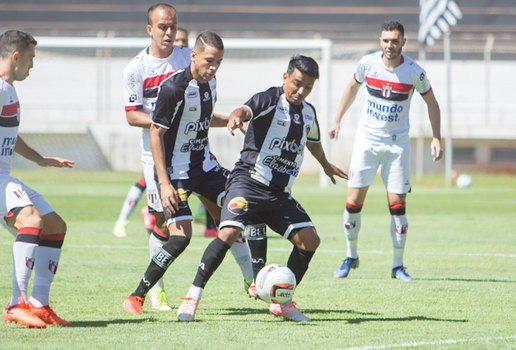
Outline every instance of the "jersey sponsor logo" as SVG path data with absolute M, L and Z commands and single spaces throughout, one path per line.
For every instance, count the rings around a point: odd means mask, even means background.
M 193 106 L 192 106 L 190 107 L 189 108 L 189 112 L 193 112 L 197 111 L 197 107 Z
M 210 100 L 211 98 L 210 93 L 206 91 L 205 90 L 204 95 L 202 102 L 206 102 Z
M 380 121 L 392 122 L 396 122 L 400 121 L 399 114 L 403 112 L 404 108 L 403 106 L 396 103 L 389 105 L 385 105 L 369 99 L 367 102 L 367 114 L 376 119 Z
M 183 152 L 201 151 L 205 148 L 208 143 L 208 137 L 204 137 L 206 138 L 198 139 L 191 139 L 186 143 L 185 143 L 181 146 L 180 151 Z
M 285 159 L 275 155 L 273 156 L 268 156 L 263 159 L 263 164 L 272 170 L 280 173 L 289 175 L 294 177 L 298 175 L 299 169 L 297 163 Z
M 281 120 L 278 120 L 277 123 L 277 125 L 281 126 L 285 126 L 286 125 L 285 121 Z
M 14 148 L 16 143 L 17 137 L 4 137 L 1 147 L 0 152 L 0 156 L 7 156 L 9 157 L 13 155 Z
M 296 124 L 300 124 L 301 122 L 301 118 L 299 114 L 294 114 L 293 119 L 294 123 Z
M 184 133 L 187 134 L 190 132 L 194 132 L 205 131 L 209 129 L 211 120 L 206 118 L 203 122 L 199 120 L 195 122 L 190 122 L 186 124 Z
M 241 215 L 247 212 L 248 210 L 248 204 L 247 200 L 243 197 L 234 197 L 236 198 L 231 199 L 227 206 L 229 212 L 235 215 Z
M 135 94 L 131 94 L 129 97 L 129 102 L 132 103 L 136 101 L 137 99 L 137 95 Z
M 272 150 L 276 148 L 277 148 L 283 151 L 286 151 L 294 153 L 300 153 L 304 150 L 304 146 L 296 144 L 296 140 L 289 141 L 284 138 L 273 138 L 268 149 Z
M 183 209 L 188 207 L 188 201 L 187 203 L 188 196 L 188 192 L 186 191 L 182 188 L 178 188 L 177 190 L 177 194 L 179 198 L 180 202 L 179 200 L 178 206 L 179 208 L 183 208 Z
M 186 97 L 189 98 L 194 98 L 198 96 L 197 93 L 198 92 L 192 91 L 188 91 Z

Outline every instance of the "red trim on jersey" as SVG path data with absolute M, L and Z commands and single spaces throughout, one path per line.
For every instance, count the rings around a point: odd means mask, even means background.
M 412 84 L 408 84 L 392 82 L 373 78 L 371 77 L 366 77 L 365 81 L 366 81 L 367 85 L 373 88 L 377 89 L 382 90 L 385 85 L 390 86 L 392 87 L 394 92 L 402 93 L 406 93 L 408 94 L 412 90 L 413 86 Z
M 145 79 L 143 83 L 143 89 L 146 90 L 152 88 L 158 87 L 163 81 L 174 73 L 174 71 L 167 73 L 160 75 Z
M 59 234 L 56 234 L 42 235 L 39 237 L 43 240 L 50 241 L 63 241 L 65 236 L 65 234 L 63 233 Z
M 17 232 L 20 236 L 20 234 L 28 235 L 39 236 L 42 230 L 41 228 L 33 227 L 20 227 Z
M 0 114 L 1 117 L 12 117 L 17 115 L 19 107 L 20 106 L 19 101 L 16 102 L 8 105 L 4 105 Z
M 141 105 L 129 105 L 131 106 L 126 106 L 124 107 L 125 111 L 131 111 L 143 109 L 143 106 Z

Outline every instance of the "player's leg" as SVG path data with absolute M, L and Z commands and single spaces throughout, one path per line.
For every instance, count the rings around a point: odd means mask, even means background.
M 351 269 L 357 268 L 359 264 L 358 249 L 358 237 L 361 225 L 361 210 L 365 200 L 369 186 L 372 184 L 379 165 L 378 146 L 365 139 L 356 136 L 349 170 L 348 191 L 343 217 L 343 225 L 347 248 L 346 257 L 334 273 L 334 276 L 338 278 L 346 278 Z
M 251 259 L 253 267 L 254 280 L 257 276 L 257 275 L 262 268 L 266 265 L 267 257 L 267 242 L 266 224 L 253 224 L 249 223 L 245 230 L 247 241 L 251 255 Z
M 43 229 L 40 236 L 40 240 L 38 248 L 36 252 L 34 267 L 34 281 L 29 303 L 30 310 L 48 324 L 67 326 L 71 323 L 59 317 L 50 306 L 50 289 L 59 265 L 63 244 L 67 229 L 66 224 L 58 214 L 53 211 L 42 215 L 43 223 Z
M 17 180 L 8 176 L 0 175 L 0 189 L 2 201 L 0 201 L 0 214 L 5 220 L 3 223 L 15 237 L 12 250 L 13 262 L 12 285 L 12 291 L 11 298 L 9 303 L 3 312 L 3 319 L 8 322 L 13 322 L 25 327 L 43 328 L 46 327 L 46 323 L 31 312 L 28 306 L 28 286 L 34 264 L 35 257 L 43 224 L 41 217 L 37 209 L 33 205 L 23 185 Z
M 158 190 L 154 177 L 154 164 L 151 159 L 144 158 L 142 163 L 144 176 L 146 181 L 147 199 L 147 204 L 149 211 L 154 217 L 154 226 L 150 231 L 148 244 L 149 248 L 150 260 L 154 256 L 169 239 L 169 233 Z M 150 301 L 152 308 L 159 311 L 167 311 L 171 310 L 165 288 L 163 279 L 159 279 L 148 293 L 148 298 Z
M 393 248 L 393 261 L 391 277 L 399 279 L 403 281 L 410 281 L 413 279 L 406 271 L 404 264 L 404 253 L 408 230 L 408 221 L 406 213 L 406 195 L 411 189 L 409 164 L 410 160 L 409 149 L 410 145 L 408 140 L 399 140 L 388 146 L 387 158 L 382 162 L 382 177 L 387 190 L 388 201 L 391 218 L 390 232 Z
M 141 177 L 138 181 L 131 186 L 127 194 L 117 220 L 113 229 L 113 234 L 117 237 L 126 237 L 126 227 L 130 216 L 134 210 L 138 203 L 146 187 L 146 183 L 144 177 Z

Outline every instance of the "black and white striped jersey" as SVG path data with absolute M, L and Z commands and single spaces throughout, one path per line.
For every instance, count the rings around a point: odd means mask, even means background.
M 274 189 L 290 193 L 294 181 L 299 172 L 303 159 L 306 142 L 320 142 L 320 135 L 315 108 L 305 101 L 299 105 L 292 105 L 287 101 L 282 87 L 272 87 L 265 91 L 256 94 L 243 105 L 251 111 L 252 116 L 247 129 L 242 149 L 235 165 L 234 173 L 248 173 L 251 178 Z
M 164 143 L 166 164 L 171 179 L 188 179 L 199 175 L 212 169 L 218 165 L 216 158 L 211 154 L 208 139 L 208 132 L 216 99 L 216 83 L 214 79 L 204 84 L 200 84 L 193 78 L 189 67 L 178 71 L 164 81 L 159 88 L 157 101 L 152 118 L 153 124 L 169 130 L 164 134 Z

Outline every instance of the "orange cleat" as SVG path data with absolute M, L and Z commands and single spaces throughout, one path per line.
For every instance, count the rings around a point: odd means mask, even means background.
M 59 317 L 49 305 L 44 306 L 40 307 L 36 307 L 29 303 L 30 311 L 47 324 L 65 326 L 69 326 L 71 323 Z
M 4 309 L 3 313 L 3 317 L 4 321 L 16 323 L 24 327 L 31 328 L 46 328 L 46 323 L 31 311 L 28 306 L 25 302 L 20 300 L 19 304 L 9 306 Z
M 125 300 L 123 304 L 123 307 L 126 312 L 134 314 L 142 314 L 143 312 L 143 308 L 144 298 L 136 296 L 128 296 Z

